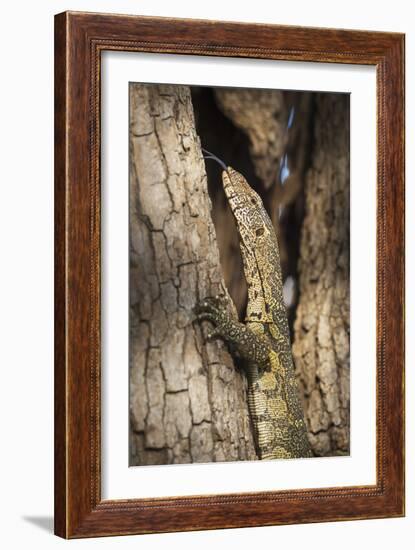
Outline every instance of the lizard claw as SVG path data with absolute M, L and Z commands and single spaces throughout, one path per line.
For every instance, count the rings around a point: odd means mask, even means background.
M 215 323 L 217 319 L 217 318 L 214 314 L 214 313 L 207 311 L 202 311 L 199 313 L 197 313 L 196 317 L 197 321 L 202 321 L 207 320 L 213 322 L 211 323 Z
M 215 339 L 216 338 L 220 337 L 221 335 L 219 330 L 218 330 L 215 329 L 207 333 L 206 339 L 207 341 L 211 341 Z
M 217 315 L 220 313 L 220 309 L 221 309 L 219 301 L 215 298 L 209 297 L 207 297 L 196 305 L 194 309 L 195 313 L 198 314 L 204 312 L 209 312 Z

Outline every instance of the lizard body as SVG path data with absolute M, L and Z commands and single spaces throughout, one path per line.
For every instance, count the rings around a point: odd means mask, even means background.
M 223 187 L 237 225 L 245 276 L 248 288 L 248 301 L 245 322 L 241 323 L 228 312 L 227 299 L 223 297 L 207 298 L 197 305 L 196 311 L 199 320 L 208 320 L 215 326 L 209 337 L 220 337 L 226 342 L 232 355 L 239 359 L 246 374 L 248 382 L 248 405 L 254 430 L 254 437 L 259 459 L 291 458 L 312 456 L 303 413 L 300 403 L 292 358 L 287 316 L 283 299 L 283 288 L 278 245 L 274 229 L 260 197 L 249 185 L 243 176 L 230 167 L 224 167 L 222 175 Z

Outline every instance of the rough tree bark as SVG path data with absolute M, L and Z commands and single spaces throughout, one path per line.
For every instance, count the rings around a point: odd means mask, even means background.
M 315 99 L 314 132 L 312 143 L 311 165 L 306 178 L 305 205 L 306 212 L 302 230 L 299 266 L 300 282 L 300 296 L 294 328 L 295 336 L 293 351 L 304 402 L 310 440 L 314 453 L 321 456 L 349 453 L 349 217 L 349 96 L 345 94 L 318 94 Z
M 211 214 L 204 163 L 194 125 L 194 118 L 189 87 L 131 84 L 130 89 L 130 422 L 130 465 L 247 460 L 256 458 L 251 432 L 246 396 L 245 380 L 234 366 L 231 358 L 221 341 L 206 343 L 201 327 L 195 322 L 192 310 L 198 300 L 225 291 Z

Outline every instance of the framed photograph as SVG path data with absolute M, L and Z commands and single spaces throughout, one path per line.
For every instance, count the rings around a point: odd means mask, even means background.
M 70 538 L 404 516 L 404 34 L 66 12 L 55 17 L 55 533 Z

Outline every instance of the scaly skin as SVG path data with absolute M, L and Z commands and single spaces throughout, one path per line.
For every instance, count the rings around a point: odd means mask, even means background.
M 208 320 L 215 326 L 209 337 L 219 337 L 226 342 L 233 356 L 239 359 L 248 379 L 248 404 L 254 430 L 256 448 L 260 459 L 307 457 L 312 456 L 302 409 L 300 404 L 294 370 L 286 311 L 283 300 L 282 280 L 278 244 L 272 224 L 259 196 L 249 185 L 243 176 L 230 167 L 222 172 L 223 185 L 231 209 L 235 218 L 239 235 L 241 252 L 248 289 L 248 301 L 245 322 L 241 323 L 228 312 L 226 297 L 207 298 L 198 304 L 196 311 L 198 320 Z

